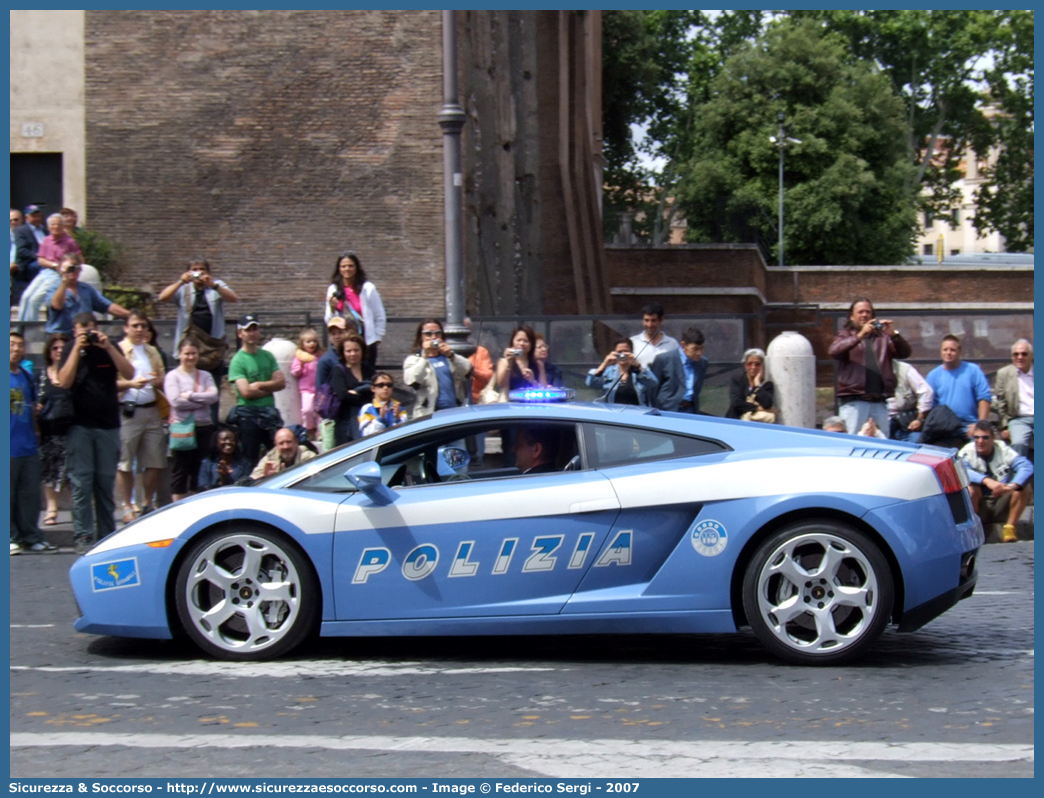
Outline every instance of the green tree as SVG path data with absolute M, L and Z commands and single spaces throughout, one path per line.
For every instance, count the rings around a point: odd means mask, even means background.
M 603 13 L 603 117 L 605 170 L 605 218 L 607 235 L 616 231 L 620 212 L 628 212 L 635 216 L 635 232 L 644 240 L 662 244 L 677 206 L 671 202 L 685 173 L 680 167 L 692 153 L 692 120 L 699 106 L 709 98 L 710 84 L 729 54 L 760 31 L 764 12 L 753 10 L 707 12 L 706 11 L 607 11 Z M 645 125 L 648 134 L 640 145 L 634 142 L 632 125 Z M 659 169 L 642 166 L 643 160 L 663 164 Z
M 633 125 L 650 125 L 655 127 L 652 137 L 664 137 L 663 124 L 657 124 L 677 111 L 679 95 L 689 60 L 689 46 L 686 36 L 701 12 L 613 10 L 603 12 L 603 153 L 606 163 L 604 174 L 604 221 L 606 234 L 610 235 L 618 229 L 621 213 L 635 215 L 636 230 L 641 238 L 649 237 L 657 201 L 649 170 L 642 165 L 641 154 L 651 155 L 647 147 L 644 152 L 636 144 L 632 131 Z
M 986 71 L 992 113 L 986 130 L 973 138 L 972 145 L 978 153 L 996 151 L 996 159 L 987 166 L 984 176 L 987 182 L 974 193 L 978 210 L 973 223 L 980 232 L 996 230 L 1005 236 L 1009 251 L 1028 251 L 1034 247 L 1034 90 L 1033 13 L 1028 11 L 1005 11 L 1003 22 L 997 26 L 993 66 Z
M 678 196 L 689 227 L 690 240 L 701 242 L 745 242 L 757 239 L 775 249 L 779 151 L 769 138 L 777 134 L 779 113 L 786 115 L 786 135 L 802 142 L 787 149 L 785 176 L 785 244 L 787 263 L 818 264 L 900 263 L 910 254 L 916 217 L 910 162 L 905 156 L 903 106 L 884 76 L 868 62 L 851 59 L 842 36 L 825 32 L 817 21 L 782 19 L 772 24 L 758 41 L 743 44 L 711 82 L 709 97 L 692 117 L 692 156 L 684 165 Z
M 852 57 L 877 62 L 905 106 L 905 135 L 908 157 L 917 167 L 910 177 L 923 209 L 952 222 L 962 197 L 953 184 L 961 176 L 960 166 L 972 145 L 981 157 L 1000 147 L 999 156 L 985 175 L 987 182 L 979 193 L 980 209 L 974 223 L 979 231 L 997 230 L 1008 238 L 1010 249 L 1032 247 L 1033 81 L 1033 13 L 1029 11 L 956 10 L 790 11 L 795 18 L 813 18 L 846 37 Z

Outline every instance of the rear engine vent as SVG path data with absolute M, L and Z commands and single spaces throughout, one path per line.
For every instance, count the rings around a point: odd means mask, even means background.
M 870 448 L 854 448 L 849 456 L 863 458 L 889 460 L 900 460 L 907 455 L 905 452 L 890 450 Z

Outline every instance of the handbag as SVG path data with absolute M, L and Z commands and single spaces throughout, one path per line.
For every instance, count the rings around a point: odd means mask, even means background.
M 196 367 L 207 371 L 213 371 L 223 364 L 229 345 L 226 341 L 212 336 L 197 325 L 190 324 L 183 337 L 190 338 L 196 343 L 199 355 Z
M 488 382 L 479 395 L 479 404 L 486 404 L 503 403 L 509 401 L 506 392 L 501 392 L 496 385 L 496 379 L 494 375 Z
M 75 414 L 71 394 L 66 390 L 52 385 L 44 400 L 43 406 L 38 418 L 42 433 L 49 436 L 65 434 L 72 425 L 75 418 Z
M 741 420 L 746 421 L 758 422 L 772 424 L 775 422 L 775 413 L 769 411 L 758 409 L 760 410 L 744 412 L 741 416 Z
M 197 448 L 196 424 L 194 415 L 191 415 L 183 421 L 174 421 L 169 424 L 169 447 L 171 451 L 189 451 Z
M 189 451 L 197 448 L 196 424 L 194 411 L 186 419 L 179 421 L 171 417 L 169 421 L 169 448 L 171 452 L 180 451 Z M 198 391 L 200 381 L 198 370 L 194 381 L 193 390 Z
M 331 384 L 328 382 L 317 387 L 314 405 L 314 410 L 320 418 L 327 419 L 333 419 L 337 418 L 340 412 L 341 400 L 336 394 Z

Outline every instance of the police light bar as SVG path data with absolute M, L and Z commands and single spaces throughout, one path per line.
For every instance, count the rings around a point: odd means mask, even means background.
M 576 394 L 572 389 L 553 387 L 527 388 L 510 391 L 508 397 L 510 402 L 529 403 L 545 403 L 571 401 Z

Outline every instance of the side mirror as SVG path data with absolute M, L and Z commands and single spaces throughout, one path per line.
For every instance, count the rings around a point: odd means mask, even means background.
M 370 500 L 379 505 L 387 505 L 395 501 L 396 495 L 393 491 L 383 484 L 380 466 L 375 462 L 366 462 L 353 467 L 346 472 L 344 476 L 353 486 L 365 494 Z
M 471 457 L 465 448 L 451 446 L 446 446 L 438 449 L 437 470 L 440 477 L 446 480 L 463 475 L 466 479 L 466 473 Z

